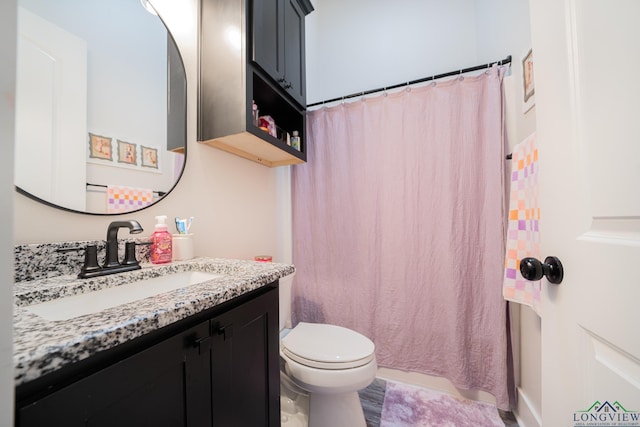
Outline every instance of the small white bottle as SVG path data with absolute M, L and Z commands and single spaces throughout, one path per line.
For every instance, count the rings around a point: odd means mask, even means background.
M 300 151 L 300 139 L 299 132 L 297 131 L 293 131 L 290 139 L 291 145 L 293 148 L 299 151 Z

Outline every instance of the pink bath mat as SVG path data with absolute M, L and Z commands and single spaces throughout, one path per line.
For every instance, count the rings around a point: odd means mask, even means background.
M 399 383 L 387 382 L 386 391 L 382 410 L 380 427 L 502 427 L 506 426 L 499 416 L 497 408 L 493 405 L 485 403 L 461 399 L 443 393 Z

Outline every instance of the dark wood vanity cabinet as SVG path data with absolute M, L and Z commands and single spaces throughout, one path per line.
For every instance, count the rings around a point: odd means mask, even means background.
M 199 336 L 205 336 L 208 332 L 208 323 L 201 324 L 77 381 L 53 393 L 18 408 L 16 415 L 18 426 L 130 426 L 141 425 L 172 426 L 186 426 L 192 415 L 187 413 L 188 398 L 201 376 L 191 372 L 192 366 L 197 366 L 194 356 L 194 350 L 189 342 Z M 194 378 L 193 384 L 186 380 Z
M 198 109 L 198 141 L 271 167 L 302 163 L 306 161 L 305 130 L 306 90 L 304 55 L 305 16 L 314 9 L 308 0 L 201 0 L 200 21 Z M 253 116 L 253 105 L 254 101 L 261 116 L 270 116 L 278 128 L 275 136 L 260 129 Z M 292 135 L 296 130 L 301 138 L 301 149 L 297 150 L 288 144 L 286 134 Z
M 279 340 L 277 301 L 264 300 L 254 302 L 252 310 L 232 310 L 211 320 L 212 336 L 210 355 L 210 362 L 212 382 L 213 426 L 280 426 Z
M 197 324 L 184 325 L 181 331 L 152 345 L 138 343 L 136 347 L 147 346 L 123 358 L 98 369 L 86 376 L 76 373 L 69 375 L 73 380 L 60 378 L 39 390 L 31 390 L 26 397 L 19 386 L 17 390 L 16 425 L 21 427 L 50 426 L 88 426 L 121 427 L 132 426 L 176 427 L 180 426 L 235 427 L 258 426 L 273 427 L 280 426 L 278 324 L 278 291 L 275 285 L 248 300 L 217 313 L 212 312 L 206 320 L 196 319 Z

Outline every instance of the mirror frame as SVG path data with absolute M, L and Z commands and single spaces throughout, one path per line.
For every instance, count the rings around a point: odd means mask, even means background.
M 79 211 L 75 209 L 64 207 L 40 198 L 34 195 L 14 184 L 15 191 L 20 194 L 30 199 L 50 207 L 73 213 L 96 216 L 111 216 L 126 215 L 142 211 L 159 203 L 173 191 L 182 178 L 187 162 L 188 141 L 187 136 L 187 111 L 188 107 L 187 84 L 187 79 L 183 56 L 172 33 L 161 16 L 157 13 L 157 18 L 161 21 L 167 31 L 167 35 L 175 47 L 177 55 L 180 60 L 180 65 L 181 73 L 184 78 L 184 106 L 183 119 L 185 124 L 183 133 L 184 141 L 184 157 L 182 170 L 170 189 L 163 194 L 159 199 L 141 208 L 129 211 L 116 213 Z M 170 91 L 169 81 L 171 76 L 167 75 L 167 91 Z M 17 142 L 14 139 L 14 144 Z

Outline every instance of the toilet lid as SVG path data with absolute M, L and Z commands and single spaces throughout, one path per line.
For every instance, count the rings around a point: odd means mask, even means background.
M 325 369 L 344 369 L 362 366 L 373 360 L 375 347 L 372 341 L 359 333 L 343 327 L 332 325 L 307 323 L 301 322 L 288 334 L 282 340 L 281 344 L 283 353 L 297 362 L 307 366 Z

